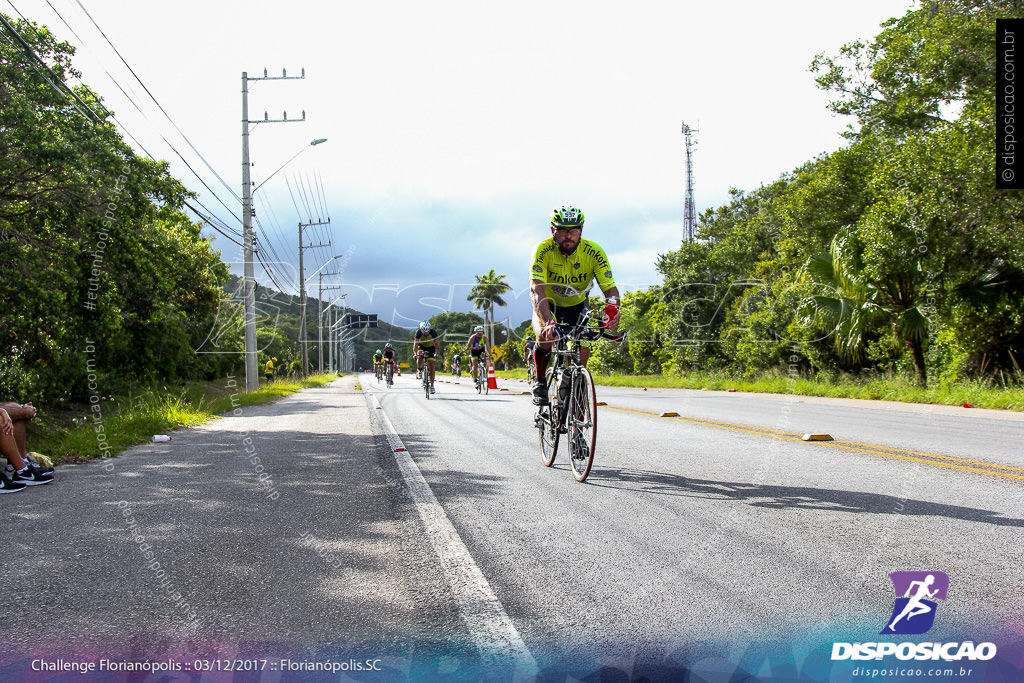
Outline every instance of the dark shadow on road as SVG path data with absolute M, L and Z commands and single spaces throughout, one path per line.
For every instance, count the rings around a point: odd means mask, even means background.
M 0 559 L 0 593 L 22 604 L 9 622 L 18 633 L 33 633 L 34 641 L 60 643 L 64 650 L 101 652 L 140 637 L 146 646 L 193 637 L 210 644 L 195 652 L 229 652 L 243 641 L 275 644 L 269 650 L 335 646 L 367 652 L 408 652 L 421 645 L 446 648 L 436 633 L 458 621 L 445 604 L 439 578 L 430 579 L 414 560 L 433 552 L 415 533 L 415 512 L 405 503 L 391 454 L 380 450 L 377 436 L 296 431 L 267 433 L 220 430 L 181 430 L 171 443 L 141 446 L 108 461 L 63 467 L 59 482 L 3 501 L 10 524 L 5 537 L 13 551 Z M 315 409 L 315 402 L 296 399 L 276 407 L 275 417 Z M 264 406 L 243 407 L 247 416 L 258 415 Z M 349 410 L 336 407 L 333 419 L 344 419 Z M 37 589 L 45 594 L 45 600 L 28 600 Z
M 603 467 L 592 472 L 586 484 L 632 491 L 637 493 L 702 498 L 713 500 L 745 502 L 754 507 L 774 509 L 803 509 L 866 514 L 883 514 L 940 517 L 1012 527 L 1024 527 L 1024 520 L 1005 517 L 993 511 L 897 497 L 889 495 L 857 491 L 695 479 L 675 474 L 630 468 Z

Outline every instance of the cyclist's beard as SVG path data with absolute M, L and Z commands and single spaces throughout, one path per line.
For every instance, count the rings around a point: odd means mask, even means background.
M 572 254 L 578 247 L 579 243 L 578 241 L 574 243 L 571 239 L 566 239 L 559 243 L 558 247 L 561 253 L 567 256 Z M 566 244 L 571 244 L 571 248 L 567 248 Z

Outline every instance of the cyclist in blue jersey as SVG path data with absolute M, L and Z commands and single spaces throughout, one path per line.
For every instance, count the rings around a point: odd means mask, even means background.
M 487 351 L 488 340 L 484 332 L 483 326 L 479 325 L 475 327 L 473 334 L 469 338 L 466 347 L 469 351 L 471 355 L 471 377 L 476 378 L 477 372 L 480 356 Z

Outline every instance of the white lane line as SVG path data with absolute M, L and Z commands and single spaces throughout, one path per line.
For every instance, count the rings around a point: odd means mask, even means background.
M 469 629 L 471 636 L 486 661 L 514 666 L 517 674 L 529 676 L 537 673 L 537 664 L 505 610 L 471 555 L 395 430 L 384 410 L 376 411 L 381 406 L 374 392 L 367 392 L 376 414 L 380 416 L 384 431 L 434 549 L 437 553 L 450 584 L 461 614 Z

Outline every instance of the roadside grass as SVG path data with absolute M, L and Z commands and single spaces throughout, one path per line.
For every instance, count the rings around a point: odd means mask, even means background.
M 702 390 L 790 394 L 824 397 L 895 401 L 899 402 L 961 406 L 966 403 L 974 408 L 983 408 L 1024 411 L 1024 386 L 1000 386 L 979 380 L 940 384 L 923 390 L 907 378 L 897 376 L 863 379 L 848 377 L 837 379 L 792 379 L 781 373 L 769 373 L 750 379 L 738 378 L 721 373 L 695 373 L 682 376 L 606 374 L 594 373 L 596 383 L 611 386 L 662 388 L 678 388 Z M 500 377 L 512 379 L 526 379 L 525 369 L 497 372 Z
M 130 446 L 149 441 L 153 435 L 166 433 L 176 428 L 194 426 L 208 422 L 239 407 L 268 403 L 305 388 L 321 386 L 338 377 L 330 374 L 319 374 L 300 380 L 285 380 L 262 386 L 250 393 L 244 392 L 244 380 L 192 383 L 182 386 L 162 386 L 126 396 L 106 397 L 95 404 L 85 404 L 58 412 L 41 409 L 29 427 L 28 450 L 46 454 L 57 462 L 74 462 L 103 457 L 100 435 L 104 436 L 110 453 L 116 453 Z

